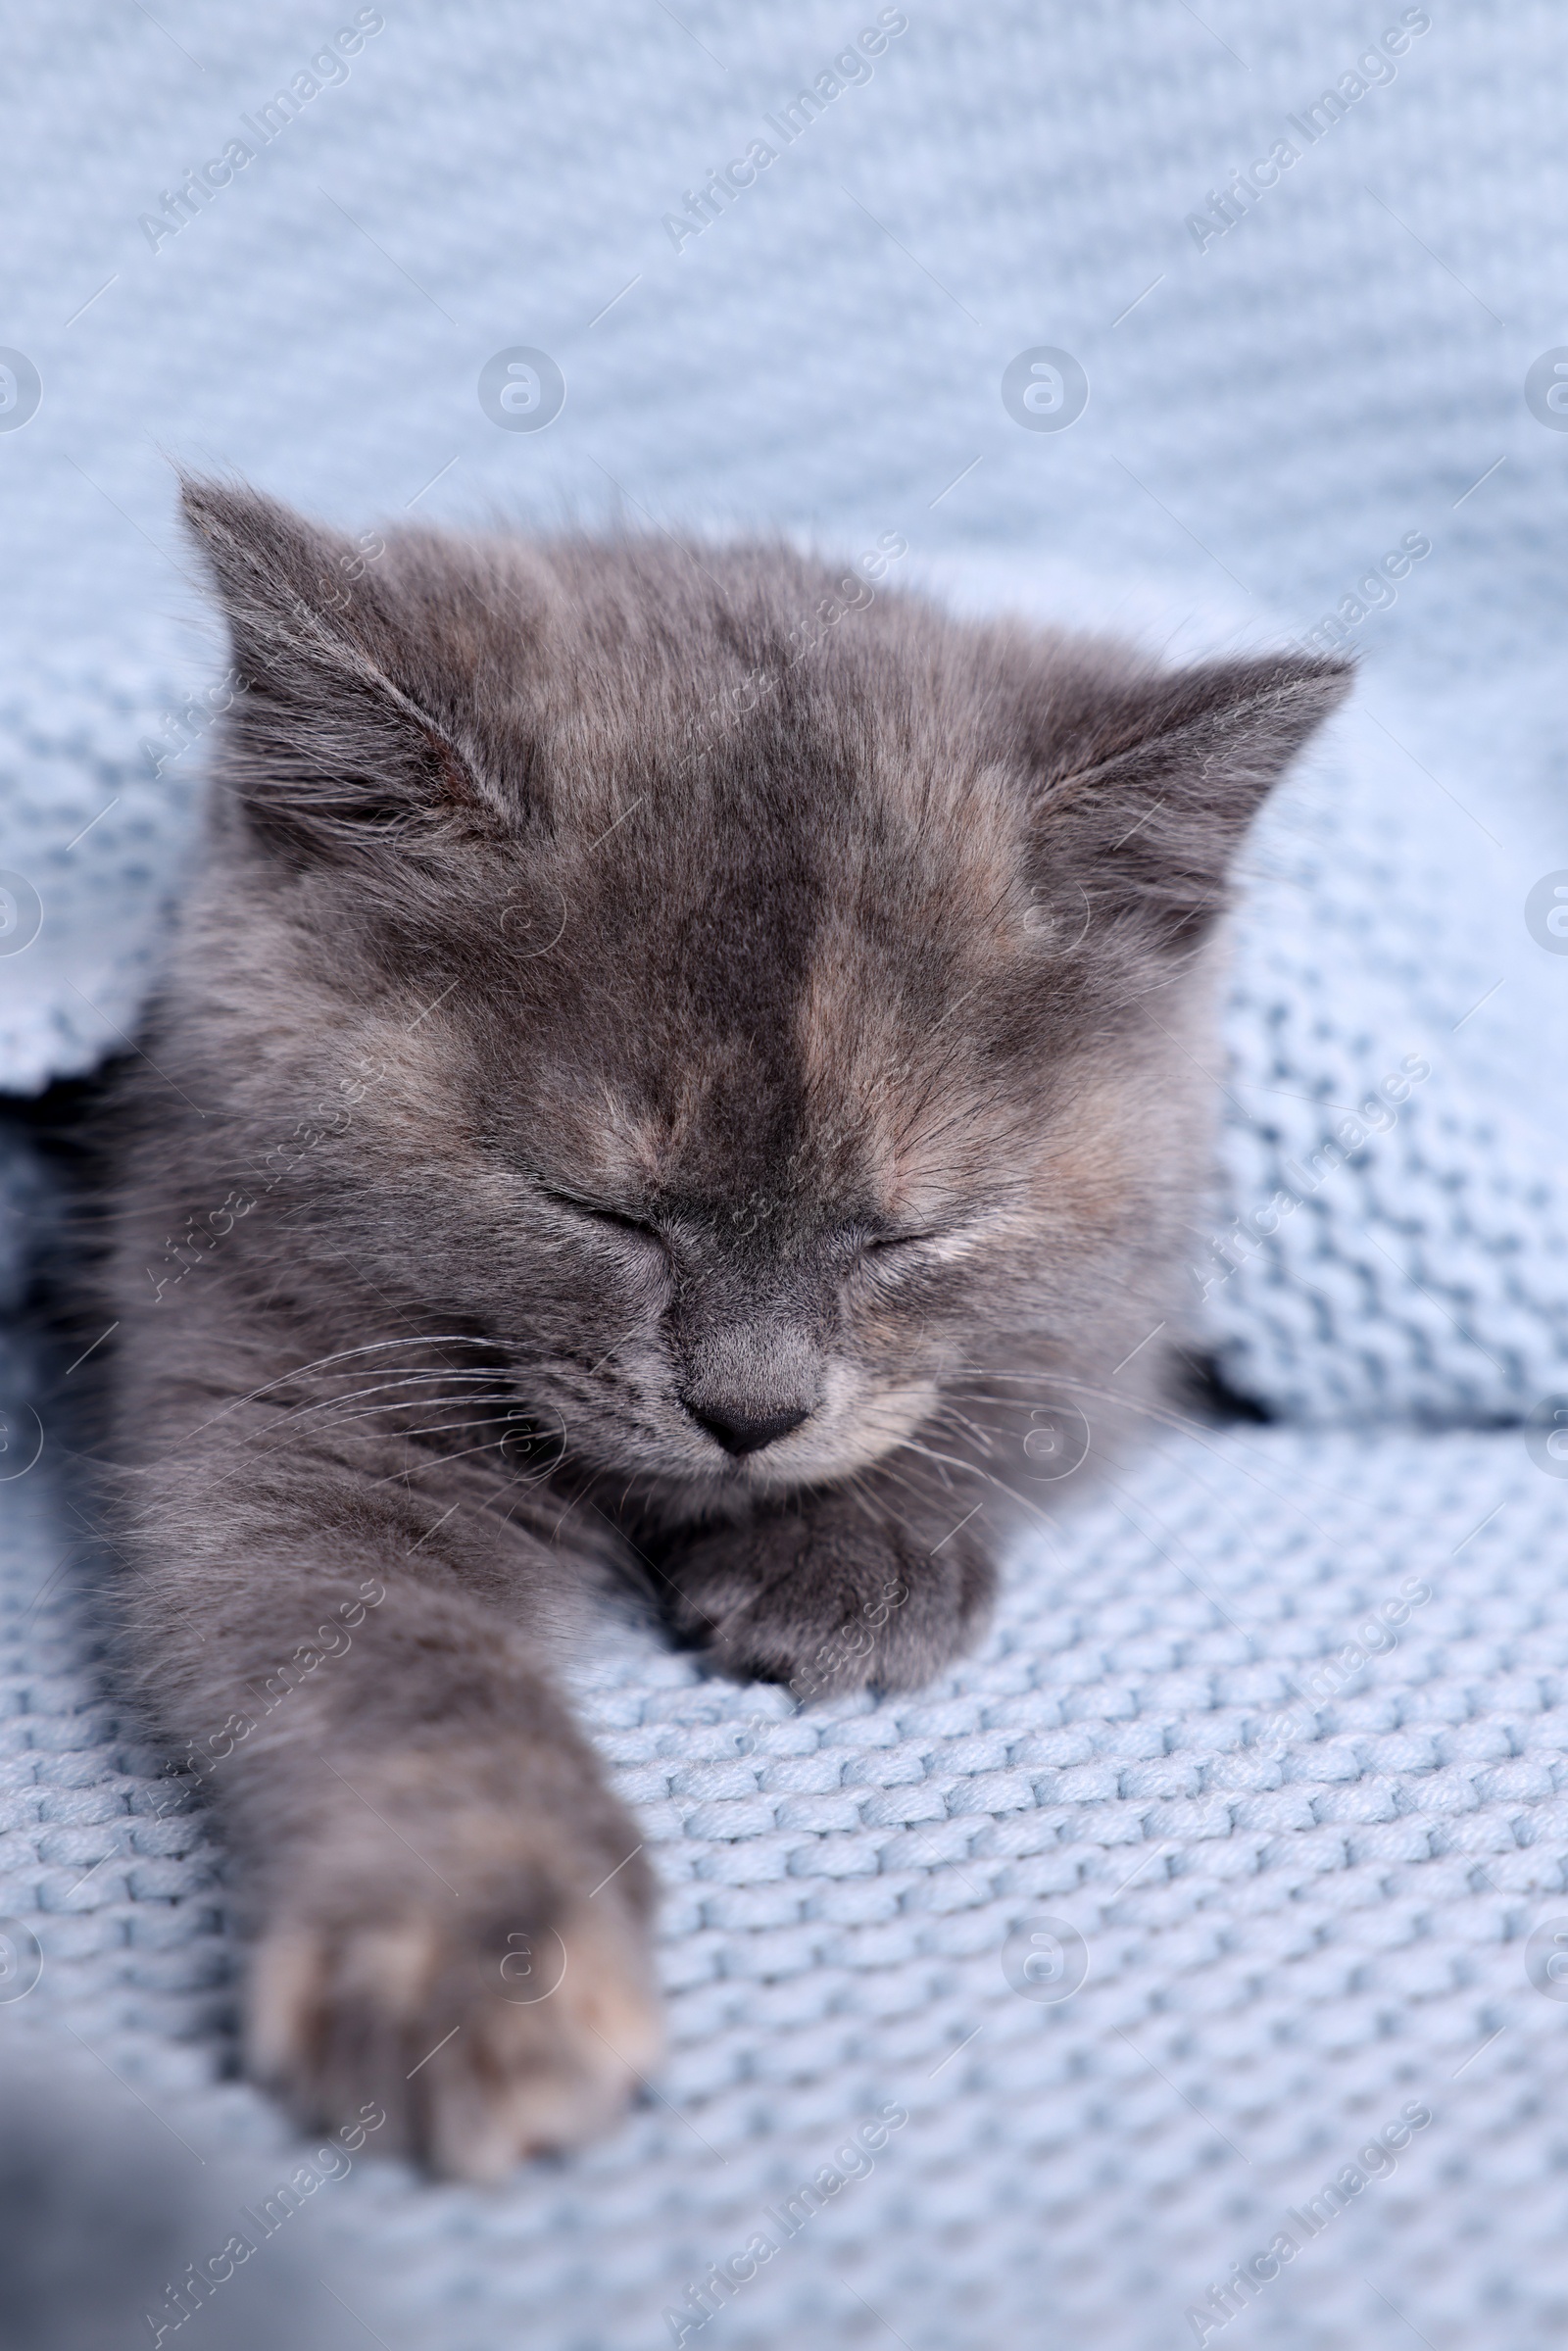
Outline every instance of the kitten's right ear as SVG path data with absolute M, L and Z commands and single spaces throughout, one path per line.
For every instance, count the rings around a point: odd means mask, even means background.
M 247 488 L 186 477 L 182 482 L 182 509 L 225 612 L 240 689 L 228 713 L 219 770 L 264 835 L 337 853 L 391 839 L 413 846 L 444 822 L 484 819 L 492 812 L 462 722 L 462 677 L 441 658 L 417 595 L 399 594 L 376 566 L 385 542 L 361 542 L 306 521 L 282 504 Z

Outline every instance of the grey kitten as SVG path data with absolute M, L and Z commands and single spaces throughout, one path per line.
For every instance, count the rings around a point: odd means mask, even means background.
M 118 1440 L 135 1657 L 148 1706 L 223 1810 L 252 1930 L 248 2062 L 322 2126 L 380 2100 L 393 2141 L 446 2171 L 479 2178 L 606 2127 L 657 2058 L 649 1867 L 552 1682 L 552 1656 L 607 1577 L 641 1577 L 679 1635 L 725 1673 L 821 1690 L 918 1684 L 978 1637 L 1008 1532 L 1152 1407 L 1192 1203 L 1206 1174 L 1215 921 L 1248 819 L 1348 682 L 1345 663 L 1283 654 L 1162 672 L 1112 644 L 956 620 L 874 578 L 898 543 L 846 576 L 777 546 L 450 537 L 422 530 L 351 542 L 247 491 L 192 482 L 184 502 L 227 615 L 237 688 L 221 731 L 205 851 L 143 1042 L 117 1255 Z

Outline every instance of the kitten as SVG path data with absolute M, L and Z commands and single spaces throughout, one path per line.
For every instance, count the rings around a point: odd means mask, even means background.
M 644 1578 L 676 1633 L 723 1672 L 818 1691 L 916 1685 L 979 1635 L 1008 1530 L 1062 1497 L 1156 1398 L 1188 1214 L 1206 1173 L 1215 921 L 1251 812 L 1348 683 L 1345 663 L 1285 654 L 1160 672 L 1115 645 L 956 620 L 778 547 L 399 534 L 353 543 L 245 490 L 195 482 L 184 506 L 225 610 L 238 687 L 222 726 L 204 856 L 144 1037 L 117 1251 L 118 1439 L 134 1653 L 148 1706 L 223 1811 L 250 1929 L 249 2065 L 322 2127 L 379 2100 L 394 2142 L 446 2172 L 479 2178 L 605 2128 L 657 2060 L 649 1865 L 551 1680 L 578 1596 L 613 1573 Z

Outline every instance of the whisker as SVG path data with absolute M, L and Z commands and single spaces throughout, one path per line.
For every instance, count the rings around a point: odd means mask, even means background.
M 372 1482 L 376 1486 L 392 1483 L 411 1485 L 416 1479 L 422 1478 L 437 1469 L 475 1454 L 492 1451 L 505 1443 L 505 1438 L 497 1438 L 457 1451 L 409 1464 Z M 541 1471 L 540 1481 L 549 1474 Z
M 233 1398 L 209 1420 L 187 1435 L 195 1435 L 247 1402 L 255 1401 L 274 1388 L 305 1378 L 331 1365 L 391 1347 L 407 1347 L 411 1343 L 407 1335 L 385 1341 L 370 1343 L 323 1356 L 280 1374 L 238 1397 Z M 498 1344 L 495 1340 L 477 1338 L 470 1334 L 451 1334 L 428 1336 L 415 1334 L 415 1344 L 428 1347 L 465 1344 L 495 1349 Z
M 1015 1504 L 1031 1516 L 1042 1518 L 1050 1525 L 1049 1514 L 1031 1497 L 1023 1495 L 1005 1482 L 973 1462 L 960 1457 L 939 1452 L 911 1439 L 904 1441 L 904 1448 L 935 1463 L 956 1467 L 1007 1496 Z M 946 1485 L 951 1492 L 951 1480 Z
M 357 1410 L 336 1412 L 321 1425 L 331 1427 L 370 1420 L 385 1414 L 471 1404 L 506 1404 L 514 1407 L 520 1418 L 525 1410 L 513 1391 L 504 1390 L 488 1394 L 468 1392 L 443 1396 L 418 1396 L 386 1399 L 380 1403 L 366 1405 Z
M 368 1406 L 367 1410 L 414 1408 L 425 1402 L 477 1400 L 473 1391 L 465 1391 L 457 1397 L 430 1399 L 421 1393 L 401 1396 L 387 1392 L 392 1389 L 416 1388 L 426 1377 L 436 1379 L 461 1375 L 449 1372 L 445 1374 L 414 1375 L 388 1383 L 381 1387 L 371 1387 L 352 1392 L 343 1396 L 320 1398 L 291 1409 L 270 1425 L 292 1427 L 310 1415 L 324 1413 L 344 1413 L 346 1407 L 377 1395 L 387 1395 L 388 1400 L 383 1405 Z M 476 1373 L 473 1378 L 494 1377 L 492 1373 Z
M 416 1429 L 393 1432 L 397 1436 L 412 1440 L 426 1435 L 447 1435 L 463 1433 L 466 1430 L 487 1426 L 512 1428 L 520 1438 L 523 1432 L 518 1426 L 519 1415 L 510 1410 L 503 1413 L 492 1414 L 459 1422 L 438 1422 Z
M 1333 1539 L 1291 1491 L 1236 1458 L 1237 1454 L 1255 1455 L 1255 1446 L 1228 1430 L 1223 1457 L 1214 1427 L 1185 1414 L 1173 1406 L 1109 1388 L 1063 1371 L 1018 1373 L 1001 1370 L 981 1374 L 992 1379 L 1028 1380 L 1058 1392 L 1064 1391 L 1113 1406 L 1120 1412 L 1193 1439 L 1203 1451 L 1224 1459 L 1270 1495 L 1295 1510 L 1303 1522 L 1332 1545 Z M 1325 1482 L 1302 1475 L 1300 1482 L 1334 1499 L 1338 1491 Z

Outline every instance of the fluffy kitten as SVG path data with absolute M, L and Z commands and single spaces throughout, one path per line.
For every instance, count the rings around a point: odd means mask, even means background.
M 648 1864 L 551 1682 L 551 1655 L 573 1596 L 612 1571 L 645 1578 L 675 1631 L 725 1672 L 817 1690 L 917 1684 L 978 1636 L 1007 1529 L 1149 1408 L 1206 1145 L 1213 922 L 1250 815 L 1348 683 L 1343 663 L 1282 655 L 1161 672 L 1115 646 L 955 619 L 777 547 L 398 535 L 355 544 L 244 490 L 192 483 L 184 500 L 227 616 L 239 685 L 222 728 L 205 853 L 145 1035 L 117 1264 L 118 1421 L 139 1682 L 159 1722 L 223 1809 L 252 1932 L 249 2063 L 322 2126 L 381 2101 L 393 2142 L 475 2178 L 603 2128 L 657 2059 Z

